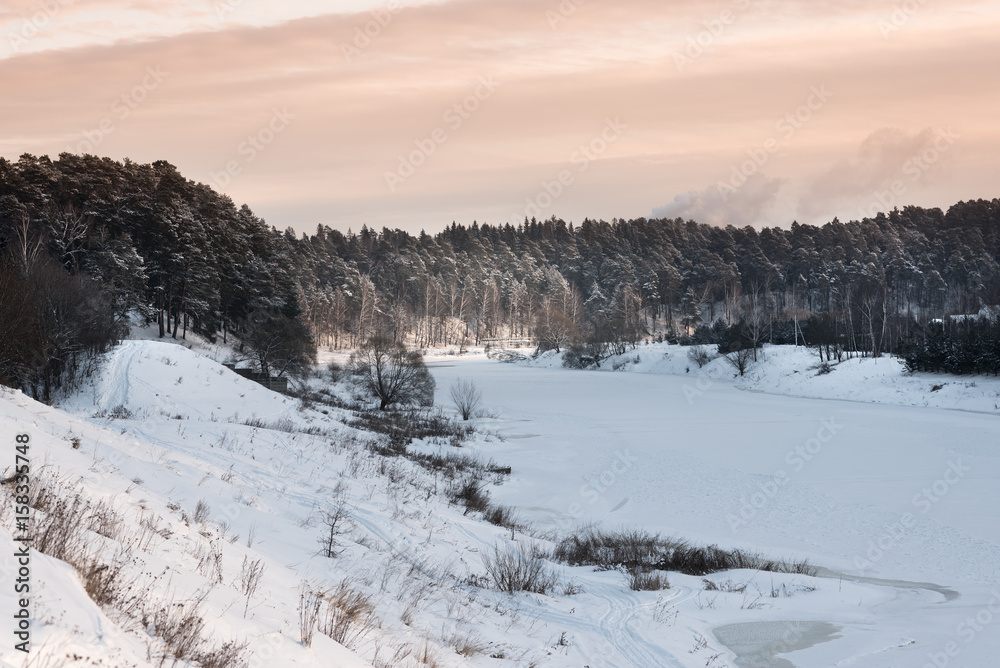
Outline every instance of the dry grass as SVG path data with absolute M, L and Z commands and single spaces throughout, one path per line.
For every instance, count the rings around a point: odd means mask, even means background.
M 150 647 L 150 656 L 157 656 L 160 666 L 173 665 L 180 661 L 191 662 L 203 668 L 240 668 L 246 664 L 241 657 L 247 644 L 231 641 L 215 647 L 206 635 L 201 609 L 206 594 L 199 594 L 191 601 L 154 601 L 151 594 L 162 576 L 143 581 L 140 573 L 134 569 L 133 549 L 148 546 L 153 536 L 162 535 L 154 519 L 143 511 L 139 523 L 141 530 L 135 535 L 128 535 L 128 524 L 109 502 L 89 500 L 78 487 L 44 469 L 36 477 L 28 503 L 34 510 L 35 536 L 34 549 L 70 564 L 78 573 L 88 594 L 97 605 L 118 617 L 140 623 L 152 637 L 159 639 L 160 648 Z M 211 563 L 213 572 L 219 568 L 215 550 L 209 548 L 203 560 Z
M 310 647 L 316 630 L 350 649 L 361 637 L 381 624 L 375 614 L 375 606 L 371 597 L 351 588 L 345 580 L 332 588 L 324 590 L 305 582 L 300 585 L 300 598 L 298 608 L 301 640 L 305 646 Z
M 247 598 L 244 613 L 244 618 L 246 618 L 250 601 L 255 594 L 259 586 L 265 570 L 265 567 L 260 559 L 251 561 L 244 555 L 241 570 L 241 574 L 239 584 L 240 591 Z
M 682 540 L 666 538 L 639 530 L 622 530 L 616 531 L 600 530 L 590 527 L 566 538 L 557 545 L 554 555 L 557 559 L 575 566 L 592 565 L 606 570 L 623 569 L 630 573 L 634 568 L 644 572 L 655 570 L 678 572 L 690 575 L 701 576 L 716 572 L 737 569 L 748 569 L 772 572 L 814 575 L 817 570 L 807 562 L 788 562 L 764 558 L 758 554 L 739 550 L 726 550 L 714 545 L 705 547 L 692 545 Z
M 318 625 L 323 599 L 323 594 L 307 582 L 303 581 L 300 586 L 300 595 L 298 608 L 300 628 L 300 637 L 303 644 L 307 647 L 311 647 L 313 636 Z
M 196 505 L 195 511 L 193 517 L 193 521 L 197 524 L 204 524 L 209 518 L 211 511 L 210 507 L 205 500 L 199 500 Z
M 456 629 L 446 636 L 444 639 L 445 644 L 455 651 L 455 653 L 465 657 L 472 657 L 481 654 L 487 650 L 489 646 L 482 638 L 479 634 L 474 631 L 468 631 L 464 632 Z
M 345 580 L 325 593 L 326 611 L 321 620 L 320 632 L 346 647 L 352 647 L 358 638 L 378 625 L 378 621 L 374 616 L 374 605 L 370 596 L 361 593 L 351 588 Z
M 640 568 L 634 568 L 626 572 L 626 576 L 630 589 L 634 591 L 658 591 L 669 589 L 670 585 L 668 579 L 663 575 L 655 571 L 647 571 Z
M 515 531 L 524 531 L 528 528 L 512 508 L 491 502 L 489 493 L 485 490 L 481 481 L 474 477 L 467 477 L 466 479 L 453 487 L 449 492 L 449 497 L 453 503 L 464 505 L 466 515 L 471 511 L 482 513 L 483 517 L 487 522 Z
M 236 668 L 246 665 L 241 657 L 248 644 L 231 641 L 217 647 L 209 647 L 209 639 L 205 637 L 205 623 L 201 610 L 208 591 L 204 591 L 196 594 L 192 600 L 181 602 L 163 601 L 157 606 L 151 606 L 143 612 L 141 621 L 144 627 L 163 641 L 166 650 L 160 658 L 159 666 L 175 665 L 179 661 L 193 662 L 204 668 Z
M 518 548 L 510 546 L 506 547 L 495 546 L 492 554 L 487 554 L 483 558 L 487 581 L 495 590 L 510 593 L 525 591 L 534 593 L 547 594 L 557 587 L 559 579 L 542 555 L 532 550 L 528 555 Z

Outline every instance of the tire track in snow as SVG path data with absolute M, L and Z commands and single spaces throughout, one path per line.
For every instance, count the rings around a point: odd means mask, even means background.
M 632 619 L 652 604 L 640 604 L 628 589 L 615 585 L 599 585 L 588 581 L 586 591 L 607 604 L 608 610 L 598 621 L 597 625 L 601 633 L 618 655 L 634 668 L 670 667 L 683 668 L 683 664 L 665 649 L 648 643 L 633 630 Z M 560 622 L 585 633 L 589 625 L 578 618 L 572 618 L 549 609 L 539 615 L 540 620 L 548 622 Z M 468 540 L 484 550 L 490 550 L 494 544 L 488 543 L 469 529 L 463 522 L 448 522 L 452 529 L 457 531 Z M 676 604 L 691 598 L 696 594 L 688 588 L 681 587 L 667 600 Z M 593 657 L 608 661 L 614 657 Z M 374 527 L 366 526 L 370 530 Z
M 654 666 L 672 666 L 683 668 L 682 664 L 672 655 L 662 648 L 649 645 L 634 631 L 631 621 L 645 606 L 636 603 L 630 594 L 612 586 L 605 585 L 600 587 L 591 587 L 588 591 L 608 604 L 608 610 L 599 621 L 599 627 L 604 636 L 618 654 L 634 668 L 648 668 Z

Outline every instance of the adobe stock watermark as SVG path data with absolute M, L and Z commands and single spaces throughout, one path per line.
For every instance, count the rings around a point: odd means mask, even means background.
M 740 506 L 737 511 L 726 516 L 726 520 L 732 532 L 737 533 L 740 528 L 748 525 L 779 493 L 792 479 L 791 474 L 783 468 L 778 468 L 765 480 L 757 482 L 757 490 L 748 497 L 744 495 L 740 497 Z M 833 417 L 819 421 L 820 425 L 814 437 L 809 438 L 804 443 L 789 450 L 784 459 L 785 463 L 790 467 L 792 473 L 799 473 L 810 462 L 822 452 L 824 445 L 830 442 L 842 428 Z
M 67 148 L 67 152 L 82 154 L 87 153 L 92 153 L 102 144 L 106 137 L 114 132 L 117 128 L 117 123 L 127 120 L 134 111 L 147 100 L 149 94 L 161 85 L 168 75 L 161 71 L 160 67 L 146 66 L 145 75 L 139 84 L 133 87 L 110 104 L 110 115 L 100 120 L 95 128 L 87 129 L 82 132 L 83 139 L 73 146 Z
M 687 383 L 683 386 L 682 391 L 687 401 L 689 406 L 693 406 L 696 399 L 701 397 L 707 392 L 713 388 L 716 382 L 727 373 L 726 369 L 720 365 L 716 364 L 709 364 L 698 369 L 695 375 L 696 377 L 694 383 Z
M 389 191 L 395 193 L 397 188 L 416 173 L 441 146 L 448 141 L 450 134 L 458 131 L 486 101 L 492 97 L 501 84 L 493 77 L 481 76 L 474 91 L 459 102 L 455 103 L 441 115 L 446 127 L 437 127 L 425 137 L 414 141 L 415 148 L 408 153 L 398 155 L 398 165 L 395 171 L 386 171 L 384 175 Z
M 587 171 L 592 163 L 598 159 L 615 143 L 620 139 L 629 126 L 617 117 L 613 119 L 606 119 L 604 127 L 601 132 L 588 142 L 579 146 L 569 157 L 569 166 L 558 173 L 553 180 L 542 180 L 539 191 L 532 197 L 526 198 L 523 214 L 517 213 L 513 214 L 515 222 L 526 218 L 541 218 L 543 212 L 554 204 L 576 180 L 576 176 Z
M 30 40 L 45 30 L 49 24 L 60 12 L 66 6 L 72 4 L 72 0 L 45 0 L 37 5 L 37 9 L 29 16 L 22 19 L 19 29 L 8 33 L 7 37 L 11 50 L 16 53 L 26 46 Z
M 900 167 L 902 174 L 909 177 L 909 184 L 918 183 L 924 175 L 949 152 L 960 137 L 950 126 L 946 129 L 936 129 L 933 143 L 929 146 L 910 157 Z M 887 190 L 878 190 L 873 193 L 873 199 L 867 207 L 863 206 L 859 208 L 860 218 L 873 218 L 880 212 L 888 212 L 899 203 L 908 190 L 907 181 L 901 178 L 896 178 L 890 183 Z
M 572 530 L 576 521 L 583 517 L 585 507 L 594 505 L 612 489 L 620 483 L 627 472 L 633 469 L 638 460 L 628 449 L 619 449 L 614 453 L 614 457 L 610 465 L 596 474 L 584 477 L 584 483 L 579 489 L 580 501 L 571 503 L 563 516 L 555 518 L 554 523 L 560 531 L 565 532 Z M 627 497 L 611 511 L 616 510 L 627 501 Z
M 772 156 L 791 140 L 799 130 L 807 124 L 829 101 L 835 95 L 823 84 L 810 87 L 808 95 L 803 103 L 777 121 L 774 127 L 779 135 L 770 137 L 759 146 L 747 150 L 748 158 L 742 162 L 733 166 L 729 180 L 725 182 L 720 181 L 717 186 L 724 202 L 767 164 Z
M 285 108 L 280 109 L 274 108 L 269 122 L 255 133 L 246 137 L 237 147 L 238 158 L 234 158 L 227 161 L 222 171 L 218 172 L 210 171 L 210 177 L 213 183 L 220 189 L 227 187 L 231 182 L 233 178 L 241 174 L 246 166 L 257 159 L 291 123 L 297 117 Z
M 555 30 L 559 25 L 569 19 L 577 10 L 581 5 L 585 4 L 588 0 L 560 0 L 555 10 L 551 9 L 545 11 L 545 17 L 551 29 Z
M 870 570 L 890 552 L 899 545 L 918 523 L 919 517 L 925 515 L 959 483 L 972 468 L 964 465 L 959 457 L 956 461 L 949 460 L 941 477 L 922 489 L 911 498 L 911 504 L 919 515 L 908 512 L 901 515 L 898 520 L 886 527 L 878 537 L 869 541 L 865 556 L 855 556 L 853 562 L 856 568 L 862 571 Z
M 245 664 L 247 668 L 264 668 L 269 666 L 273 666 L 277 657 L 282 655 L 283 645 L 286 643 L 282 632 L 278 630 L 277 634 L 272 634 L 265 641 L 260 637 L 257 638 L 256 643 L 251 650 L 251 656 Z
M 363 24 L 355 27 L 352 42 L 340 42 L 340 49 L 349 64 L 373 43 L 392 22 L 395 16 L 401 12 L 403 7 L 399 0 L 389 0 L 385 8 L 378 8 L 369 12 L 371 18 Z
M 703 21 L 704 29 L 692 37 L 688 37 L 686 46 L 679 51 L 675 51 L 673 55 L 674 62 L 679 72 L 684 72 L 686 68 L 702 57 L 711 46 L 736 22 L 739 12 L 745 10 L 751 6 L 751 0 L 733 0 L 732 3 L 735 9 L 723 9 L 716 18 Z
M 919 11 L 922 6 L 926 4 L 927 0 L 905 0 L 904 2 L 896 6 L 887 18 L 882 18 L 877 22 L 877 26 L 881 34 L 884 39 L 889 39 L 891 35 L 904 27 Z
M 957 659 L 962 653 L 963 649 L 971 644 L 989 627 L 1000 614 L 1000 593 L 997 589 L 993 589 L 989 600 L 975 615 L 971 615 L 956 626 L 955 633 L 961 642 L 951 641 L 945 644 L 941 651 L 931 652 L 927 654 L 929 660 L 922 668 L 947 668 L 952 665 L 952 660 Z

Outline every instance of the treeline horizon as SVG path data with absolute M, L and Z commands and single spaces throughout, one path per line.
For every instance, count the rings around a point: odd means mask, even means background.
M 905 342 L 924 335 L 928 322 L 1000 303 L 1000 199 L 960 202 L 944 210 L 909 206 L 858 221 L 762 228 L 715 227 L 681 219 L 585 220 L 577 226 L 555 218 L 512 225 L 452 224 L 434 235 L 366 227 L 348 234 L 320 225 L 312 235 L 279 230 L 209 186 L 186 179 L 165 160 L 146 164 L 64 153 L 56 160 L 24 154 L 16 162 L 0 158 L 0 285 L 35 285 L 19 312 L 33 311 L 23 331 L 64 330 L 40 349 L 20 355 L 18 363 L 0 358 L 0 379 L 25 388 L 57 386 L 78 355 L 97 354 L 120 336 L 131 319 L 159 323 L 161 336 L 184 337 L 188 328 L 211 339 L 245 338 L 254 331 L 281 331 L 326 347 L 354 347 L 375 334 L 423 347 L 530 340 L 547 349 L 579 344 L 633 345 L 643 339 L 708 341 L 724 327 L 727 346 L 790 342 L 826 347 L 828 355 L 900 353 Z M 112 329 L 108 340 L 95 343 L 69 315 L 47 326 L 38 318 L 53 311 L 43 288 L 56 268 L 107 313 L 104 324 L 90 322 L 86 330 Z M 12 325 L 0 333 L 0 346 L 18 339 Z M 10 287 L 0 298 L 11 310 L 16 301 Z

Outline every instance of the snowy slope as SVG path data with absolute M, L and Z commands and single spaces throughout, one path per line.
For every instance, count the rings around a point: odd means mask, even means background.
M 820 358 L 812 348 L 766 345 L 759 354 L 759 358 L 741 379 L 737 377 L 734 367 L 714 352 L 715 346 L 704 346 L 714 359 L 702 370 L 688 358 L 689 347 L 659 343 L 642 344 L 622 356 L 613 356 L 602 362 L 601 371 L 618 371 L 690 377 L 703 384 L 709 380 L 725 381 L 740 389 L 789 396 L 956 409 L 1000 414 L 1000 378 L 985 376 L 958 377 L 945 374 L 907 373 L 901 361 L 893 357 L 845 359 L 831 364 L 832 372 L 819 375 Z M 553 351 L 520 364 L 536 368 L 562 368 L 562 357 Z
M 987 606 L 998 572 L 996 436 L 995 418 L 952 411 L 927 411 L 783 398 L 739 391 L 724 377 L 700 384 L 661 352 L 643 375 L 519 367 L 476 358 L 434 357 L 439 403 L 448 408 L 447 387 L 458 376 L 477 380 L 495 417 L 477 419 L 481 427 L 503 433 L 506 441 L 480 437 L 462 448 L 417 442 L 418 451 L 473 453 L 513 468 L 513 475 L 489 491 L 536 525 L 531 535 L 494 526 L 446 501 L 447 480 L 402 458 L 384 457 L 365 447 L 372 436 L 343 425 L 344 411 L 319 405 L 312 409 L 245 380 L 200 353 L 172 343 L 128 340 L 115 350 L 95 382 L 54 409 L 7 390 L 0 401 L 2 434 L 31 433 L 33 466 L 56 488 L 114 509 L 121 526 L 91 536 L 97 556 L 109 561 L 124 546 L 132 547 L 122 577 L 152 617 L 157 610 L 182 611 L 200 596 L 206 648 L 241 642 L 249 666 L 724 666 L 763 648 L 800 666 L 922 666 L 951 639 L 961 642 L 961 665 L 981 665 L 1000 650 L 992 635 L 977 632 L 967 645 L 955 625 Z M 622 573 L 550 565 L 563 583 L 550 594 L 502 594 L 482 587 L 483 559 L 498 545 L 551 548 L 551 539 L 589 521 L 644 527 L 698 541 L 758 549 L 776 557 L 806 558 L 846 575 L 832 578 L 736 571 L 709 577 L 731 591 L 706 591 L 702 578 L 671 573 L 669 590 L 631 592 Z M 65 563 L 38 554 L 32 564 L 37 592 L 33 666 L 159 666 L 166 649 L 153 624 L 89 600 L 77 573 Z M 303 584 L 316 591 L 346 586 L 371 600 L 372 616 L 352 627 L 344 646 L 317 632 L 310 648 L 301 641 L 299 605 Z M 912 492 L 940 477 L 948 457 L 959 457 L 975 468 L 880 558 L 859 565 L 855 560 L 909 506 Z M 807 441 L 831 415 L 846 426 L 811 462 L 736 531 L 729 519 L 784 463 L 786 453 Z M 321 555 L 325 518 L 340 509 L 334 558 Z M 241 586 L 250 563 L 264 568 L 259 585 L 248 597 Z M 5 644 L 0 661 L 24 668 L 26 657 Z M 10 586 L 0 587 L 0 610 L 14 609 Z M 4 496 L 1 526 L 13 527 L 11 506 Z M 11 534 L 0 531 L 0 551 L 13 554 Z M 943 434 L 958 435 L 945 445 L 934 441 Z M 876 453 L 872 442 L 893 446 Z M 875 582 L 870 577 L 914 582 Z

